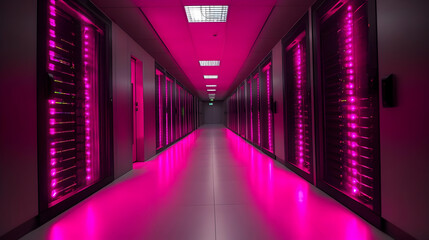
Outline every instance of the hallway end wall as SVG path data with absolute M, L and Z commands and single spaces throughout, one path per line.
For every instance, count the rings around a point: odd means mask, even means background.
M 212 106 L 209 105 L 210 102 L 206 101 L 202 101 L 201 103 L 203 112 L 203 123 L 201 124 L 224 124 L 224 101 L 214 101 Z

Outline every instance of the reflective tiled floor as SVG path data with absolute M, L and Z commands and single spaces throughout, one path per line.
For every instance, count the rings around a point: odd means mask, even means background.
M 98 239 L 193 240 L 262 240 L 285 239 L 357 239 L 391 239 L 346 208 L 275 161 L 263 154 L 230 131 L 218 125 L 205 125 L 148 162 L 135 164 L 132 171 L 56 218 L 25 236 L 24 239 L 51 239 L 55 240 L 78 239 Z

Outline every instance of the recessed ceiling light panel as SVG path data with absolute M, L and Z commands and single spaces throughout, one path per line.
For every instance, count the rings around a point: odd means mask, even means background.
M 215 89 L 207 89 L 207 91 L 211 92 L 215 92 L 217 90 Z
M 220 61 L 218 60 L 200 60 L 199 62 L 200 66 L 220 66 Z
M 192 23 L 195 22 L 226 22 L 227 19 L 228 7 L 227 5 L 206 5 L 204 6 L 185 6 L 185 11 L 187 16 L 188 22 Z
M 217 85 L 206 85 L 207 88 L 213 87 L 217 87 Z
M 218 75 L 204 75 L 204 79 L 218 79 Z

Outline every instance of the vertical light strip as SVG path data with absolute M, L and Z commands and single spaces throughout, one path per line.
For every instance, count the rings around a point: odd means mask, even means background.
M 266 67 L 266 72 L 267 78 L 266 83 L 267 81 L 267 96 L 268 110 L 267 108 L 268 116 L 268 137 L 269 151 L 271 152 L 273 151 L 272 142 L 272 125 L 271 120 L 272 116 L 271 109 L 271 97 L 270 92 L 271 94 L 270 83 L 270 71 L 271 63 L 269 63 Z
M 296 151 L 297 155 L 295 157 L 299 166 L 303 167 L 304 161 L 304 127 L 303 114 L 304 102 L 303 95 L 302 68 L 301 70 L 302 64 L 302 54 L 301 45 L 297 44 L 296 56 L 295 60 L 296 70 L 296 95 L 297 99 L 296 109 L 298 119 L 295 123 L 296 135 L 296 142 L 299 143 L 295 146 L 297 147 Z
M 86 173 L 86 178 L 88 185 L 92 178 L 91 158 L 90 129 L 90 120 L 91 122 L 90 115 L 90 93 L 89 95 L 91 81 L 90 80 L 88 63 L 89 59 L 89 35 L 89 29 L 86 25 L 83 32 L 84 52 L 84 81 L 85 91 L 84 89 L 85 101 L 85 139 Z
M 173 136 L 173 112 L 172 114 L 173 110 L 173 87 L 174 85 L 172 80 L 170 83 L 170 136 L 171 142 L 174 141 Z
M 169 112 L 168 111 L 168 84 L 169 80 L 166 76 L 165 87 L 165 107 L 166 111 L 165 115 L 166 119 L 165 117 L 166 136 L 166 145 L 170 144 L 169 143 L 169 130 L 168 123 L 169 125 L 168 116 Z
M 352 6 L 348 5 L 347 10 L 345 21 L 345 63 L 344 67 L 346 70 L 346 78 L 345 85 L 347 97 L 347 108 L 346 113 L 347 125 L 349 130 L 347 135 L 348 151 L 348 163 L 350 167 L 351 178 L 349 174 L 349 179 L 351 187 L 352 194 L 358 194 L 359 190 L 357 185 L 359 181 L 357 180 L 359 173 L 357 169 L 358 161 L 357 163 L 358 155 L 358 144 L 357 142 L 359 137 L 358 132 L 359 127 L 358 124 L 359 116 L 358 116 L 356 88 L 354 68 L 353 47 L 353 13 Z
M 253 80 L 249 79 L 250 93 L 250 120 L 251 136 L 251 140 L 253 143 L 253 109 L 252 92 L 252 81 Z
M 49 6 L 49 10 L 50 14 L 49 19 L 49 35 L 50 37 L 48 42 L 49 46 L 52 50 L 49 50 L 49 57 L 48 68 L 51 72 L 55 70 L 55 66 L 53 62 L 55 54 L 53 50 L 56 46 L 55 41 L 56 35 L 55 30 L 56 24 L 55 17 L 56 15 L 55 0 L 51 0 Z M 51 140 L 49 153 L 50 159 L 50 183 L 51 189 L 50 193 L 53 200 L 56 196 L 57 198 L 58 193 L 56 189 L 57 182 L 56 177 L 56 170 L 57 158 L 56 154 L 57 154 L 55 146 L 55 142 Z M 50 124 L 49 133 L 51 135 L 55 135 L 56 131 L 55 127 L 56 123 L 55 115 L 56 111 L 54 107 L 56 100 L 51 98 L 49 101 L 49 116 L 50 114 L 49 123 Z
M 159 111 L 158 117 L 159 133 L 159 148 L 163 147 L 162 146 L 162 112 L 162 105 L 161 88 L 161 74 L 159 74 L 158 77 L 158 99 L 159 107 L 158 111 Z
M 179 113 L 179 132 L 181 138 L 182 136 L 182 113 L 181 98 L 181 89 L 179 86 L 178 90 L 179 94 L 179 111 L 178 109 Z
M 256 75 L 257 79 L 257 101 L 258 105 L 257 113 L 258 127 L 258 146 L 262 145 L 261 144 L 261 137 L 260 120 L 260 90 L 259 75 Z

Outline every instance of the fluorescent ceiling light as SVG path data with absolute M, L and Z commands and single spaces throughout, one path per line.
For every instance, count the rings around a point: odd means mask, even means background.
M 218 60 L 200 60 L 199 62 L 200 66 L 218 66 L 220 65 L 220 61 Z
M 206 85 L 207 88 L 212 87 L 217 87 L 217 85 Z
M 212 92 L 216 91 L 216 89 L 207 89 L 207 91 Z
M 187 16 L 188 22 L 192 23 L 193 22 L 226 22 L 228 10 L 228 6 L 226 5 L 206 5 L 204 6 L 185 6 L 185 11 Z
M 204 75 L 204 79 L 218 79 L 218 75 Z
M 213 103 L 209 103 L 209 106 L 213 106 Z
M 217 94 L 212 93 L 207 95 L 210 97 L 213 97 Z

